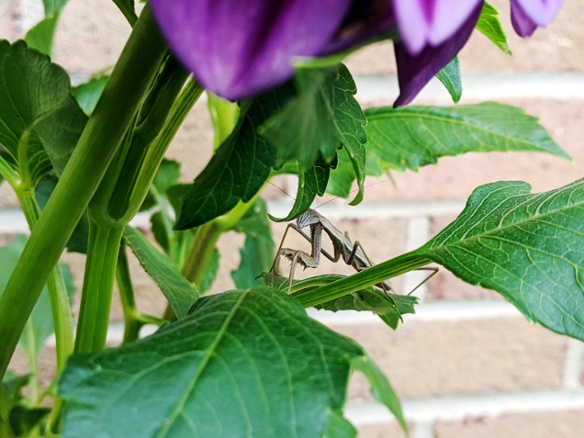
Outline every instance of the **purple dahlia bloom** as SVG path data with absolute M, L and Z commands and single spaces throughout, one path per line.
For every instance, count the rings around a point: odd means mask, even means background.
M 257 95 L 286 81 L 293 75 L 293 58 L 298 57 L 312 57 L 333 53 L 346 48 L 378 33 L 388 30 L 391 23 L 390 9 L 387 0 L 354 1 L 350 0 L 158 0 L 151 0 L 152 7 L 163 33 L 176 55 L 187 68 L 192 71 L 203 85 L 215 93 L 230 100 L 242 99 Z
M 511 0 L 511 17 L 513 26 L 517 34 L 522 37 L 530 37 L 538 27 L 544 27 L 554 19 L 563 3 L 563 0 Z
M 294 75 L 293 64 L 295 57 L 315 57 L 333 54 L 370 39 L 397 30 L 400 36 L 395 45 L 400 92 L 396 105 L 404 105 L 410 102 L 434 75 L 450 62 L 468 40 L 480 15 L 484 0 L 195 0 L 150 0 L 151 4 L 162 31 L 176 55 L 204 86 L 214 93 L 231 100 L 243 99 L 258 95 L 290 79 Z M 521 36 L 528 36 L 539 26 L 545 26 L 554 18 L 563 0 L 511 0 L 513 26 Z

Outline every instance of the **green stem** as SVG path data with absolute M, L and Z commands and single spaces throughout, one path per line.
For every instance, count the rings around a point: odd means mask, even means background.
M 113 0 L 113 1 L 124 16 L 128 22 L 133 28 L 138 18 L 134 10 L 135 9 L 129 5 L 133 5 L 133 2 L 129 2 L 126 0 Z
M 172 140 L 188 114 L 194 105 L 202 94 L 204 90 L 200 84 L 194 80 L 190 80 L 180 94 L 176 101 L 170 109 L 164 125 L 148 149 L 145 156 L 133 189 L 129 203 L 129 205 L 134 208 L 129 210 L 124 217 L 128 222 L 135 214 L 141 205 L 146 196 L 162 160 Z M 180 74 L 177 79 L 180 81 Z
M 51 306 L 56 342 L 56 355 L 57 374 L 58 376 L 65 366 L 67 358 L 74 352 L 74 339 L 71 306 L 62 272 L 57 265 L 51 272 L 47 281 L 47 285 Z M 23 189 L 18 186 L 13 186 L 30 229 L 33 230 L 40 216 L 40 209 L 36 200 L 33 190 Z M 35 404 L 39 402 L 37 395 L 38 385 L 37 351 L 27 351 L 28 358 L 31 374 L 31 398 Z M 55 431 L 54 427 L 60 416 L 63 401 L 57 396 L 47 424 L 47 433 Z M 26 324 L 27 329 L 34 333 L 31 324 Z
M 104 224 L 93 220 L 90 214 L 90 229 L 86 264 L 75 347 L 75 352 L 89 352 L 103 349 L 105 345 L 108 327 L 114 279 L 119 250 L 124 227 L 120 225 Z
M 37 405 L 38 401 L 39 393 L 38 362 L 37 354 L 35 346 L 35 338 L 36 338 L 32 324 L 30 322 L 26 324 L 24 334 L 28 340 L 28 347 L 25 351 L 29 365 L 30 380 L 29 381 L 30 394 L 29 399 L 32 401 L 33 405 Z
M 318 288 L 305 291 L 294 292 L 290 295 L 298 300 L 303 307 L 312 307 L 344 296 L 364 288 L 372 286 L 394 277 L 408 272 L 424 266 L 432 262 L 431 260 L 421 255 L 412 252 L 400 256 L 388 261 L 381 263 L 350 276 Z
M 18 174 L 12 167 L 7 160 L 0 155 L 0 175 L 14 188 L 20 184 L 20 178 Z
M 19 338 L 47 279 L 55 266 L 66 243 L 90 201 L 109 165 L 152 80 L 167 49 L 148 6 L 146 6 L 129 39 L 94 111 L 87 124 L 58 184 L 33 231 L 0 299 L 0 380 L 2 380 Z
M 116 273 L 116 277 L 124 314 L 125 326 L 123 344 L 128 343 L 138 339 L 139 331 L 142 325 L 141 321 L 137 318 L 138 312 L 136 305 L 131 277 L 129 269 L 129 265 L 126 250 L 126 246 L 122 244 L 118 256 Z
M 51 305 L 56 340 L 57 374 L 64 368 L 67 358 L 73 351 L 73 330 L 71 306 L 62 272 L 58 267 L 55 267 L 48 276 L 47 284 Z M 16 186 L 15 191 L 30 229 L 34 229 L 40 215 L 40 209 L 38 205 L 33 190 L 22 190 Z

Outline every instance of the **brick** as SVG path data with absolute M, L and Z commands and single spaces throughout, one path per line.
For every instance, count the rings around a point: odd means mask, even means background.
M 541 412 L 517 415 L 507 415 L 499 417 L 494 417 L 475 419 L 470 419 L 466 421 L 457 423 L 437 423 L 435 430 L 435 438 L 480 438 L 503 437 L 526 438 L 572 438 L 580 435 L 584 427 L 584 410 L 570 410 L 572 411 L 548 412 Z
M 567 338 L 556 335 L 539 326 L 533 326 L 520 317 L 486 319 L 467 321 L 416 321 L 414 317 L 409 319 L 394 332 L 380 322 L 350 325 L 331 325 L 331 328 L 354 339 L 361 344 L 390 380 L 400 397 L 423 397 L 465 394 L 544 389 L 561 387 L 562 383 Z M 350 397 L 354 399 L 370 399 L 369 388 L 362 376 L 356 375 L 351 385 Z
M 401 437 L 405 437 L 404 433 L 400 426 L 394 422 L 386 424 L 364 425 L 360 425 L 355 428 L 358 430 L 358 438 L 374 438 Z M 415 427 L 410 425 L 409 428 L 410 436 L 415 437 L 416 435 L 415 431 Z
M 12 42 L 16 39 L 19 33 L 21 10 L 20 5 L 14 1 L 3 1 L 0 5 L 0 39 L 6 39 Z
M 92 74 L 113 67 L 131 31 L 130 26 L 112 1 L 106 0 L 71 0 L 63 10 L 58 28 L 55 36 L 54 51 L 54 61 L 70 72 Z
M 0 207 L 15 207 L 19 206 L 18 199 L 14 191 L 11 187 L 5 180 L 0 183 Z
M 534 99 L 525 100 L 510 100 L 505 103 L 520 107 L 530 114 L 540 118 L 540 122 L 557 142 L 572 157 L 573 163 L 551 155 L 538 153 L 504 153 L 494 152 L 485 154 L 471 153 L 458 156 L 441 158 L 436 165 L 424 166 L 417 172 L 391 173 L 396 184 L 377 184 L 367 188 L 367 200 L 466 200 L 477 186 L 503 180 L 522 180 L 531 184 L 535 192 L 545 191 L 570 183 L 582 177 L 581 167 L 584 162 L 584 150 L 581 146 L 581 121 L 584 117 L 584 106 L 582 100 L 574 99 L 569 101 Z
M 584 70 L 584 58 L 581 53 L 584 42 L 584 36 L 577 20 L 572 17 L 584 15 L 584 5 L 577 0 L 566 0 L 557 18 L 545 29 L 539 29 L 530 39 L 522 39 L 516 35 L 512 28 L 509 15 L 509 0 L 495 0 L 490 2 L 501 11 L 500 18 L 506 33 L 513 56 L 509 57 L 497 48 L 479 32 L 475 31 L 471 38 L 460 54 L 460 59 L 462 71 L 515 71 L 519 72 L 552 71 L 571 72 Z M 386 41 L 368 46 L 347 58 L 347 65 L 353 74 L 366 75 L 376 75 L 396 72 L 392 42 Z
M 39 378 L 38 378 L 40 390 L 39 393 L 40 394 L 49 387 L 56 373 L 56 352 L 54 348 L 43 348 L 39 356 L 38 361 Z M 8 369 L 19 375 L 26 375 L 30 370 L 27 358 L 23 350 L 17 347 L 9 365 Z M 43 404 L 44 405 L 49 407 L 52 402 L 51 398 L 47 398 Z M 25 394 L 29 395 L 29 388 L 27 387 L 24 391 Z

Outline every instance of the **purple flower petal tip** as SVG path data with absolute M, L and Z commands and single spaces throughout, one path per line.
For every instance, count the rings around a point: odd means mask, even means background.
M 469 39 L 481 13 L 482 3 L 479 3 L 471 13 L 458 31 L 441 44 L 435 47 L 430 45 L 426 46 L 418 55 L 411 54 L 405 43 L 395 43 L 395 49 L 396 61 L 398 69 L 398 80 L 400 88 L 400 94 L 393 107 L 406 105 L 412 101 L 426 84 L 445 66 L 456 56 Z
M 443 43 L 455 34 L 466 22 L 472 13 L 483 0 L 391 0 L 394 7 L 397 23 L 402 41 L 410 54 L 415 56 L 421 53 L 424 48 L 428 46 L 436 47 Z
M 514 29 L 519 36 L 524 37 L 530 37 L 538 27 L 545 27 L 556 17 L 563 3 L 563 0 L 511 0 L 511 18 Z

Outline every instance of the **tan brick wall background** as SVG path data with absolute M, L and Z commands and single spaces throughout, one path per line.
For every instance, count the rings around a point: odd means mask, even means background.
M 314 312 L 315 317 L 362 343 L 391 380 L 401 398 L 415 438 L 482 437 L 579 437 L 584 429 L 584 391 L 582 387 L 584 350 L 582 343 L 550 333 L 539 326 L 533 326 L 494 292 L 466 285 L 443 270 L 420 291 L 422 302 L 416 315 L 409 316 L 395 333 L 371 315 L 352 312 L 342 315 Z M 508 17 L 508 0 L 496 0 L 515 55 L 510 59 L 477 33 L 460 55 L 465 89 L 462 104 L 490 99 L 516 105 L 535 115 L 573 159 L 571 163 L 553 157 L 523 154 L 476 154 L 444 159 L 415 173 L 394 174 L 395 186 L 388 182 L 369 186 L 364 204 L 350 209 L 342 199 L 328 204 L 320 211 L 365 246 L 372 259 L 380 261 L 417 247 L 439 231 L 459 213 L 474 187 L 497 180 L 521 179 L 530 182 L 536 191 L 547 190 L 583 177 L 584 150 L 581 139 L 584 133 L 584 32 L 581 27 L 584 2 L 568 0 L 556 21 L 529 40 L 521 40 L 512 33 Z M 63 13 L 53 58 L 78 79 L 112 66 L 129 32 L 129 27 L 110 0 L 70 0 Z M 356 76 L 362 104 L 391 103 L 396 94 L 392 49 L 389 43 L 379 43 L 355 55 L 347 62 Z M 183 162 L 183 180 L 191 180 L 210 158 L 212 132 L 203 103 L 192 112 L 168 154 Z M 351 386 L 350 416 L 364 437 L 401 436 L 388 411 L 373 402 L 363 379 L 357 376 Z M 38 18 L 37 0 L 0 0 L 0 38 L 15 40 Z M 26 229 L 7 184 L 0 187 L 0 242 L 6 242 L 13 234 Z M 219 241 L 222 249 L 221 275 L 213 289 L 217 291 L 233 287 L 228 273 L 238 265 L 241 240 L 230 234 Z M 159 314 L 164 299 L 134 262 L 139 306 L 142 311 Z M 447 104 L 447 93 L 434 83 L 416 102 Z M 278 216 L 290 207 L 290 200 L 272 189 L 269 209 Z M 111 345 L 119 342 L 122 313 L 117 301 L 112 312 Z M 83 256 L 66 254 L 79 282 L 83 268 Z M 407 292 L 420 276 L 418 272 L 408 278 L 396 280 L 396 287 Z M 43 381 L 48 382 L 52 372 L 52 345 L 46 351 Z M 324 264 L 322 271 L 351 272 L 345 266 Z M 273 226 L 276 240 L 282 235 L 283 225 Z M 22 369 L 25 361 L 19 356 L 11 366 Z M 287 190 L 294 192 L 293 180 L 283 180 Z M 496 80 L 490 79 L 486 73 L 496 74 Z

